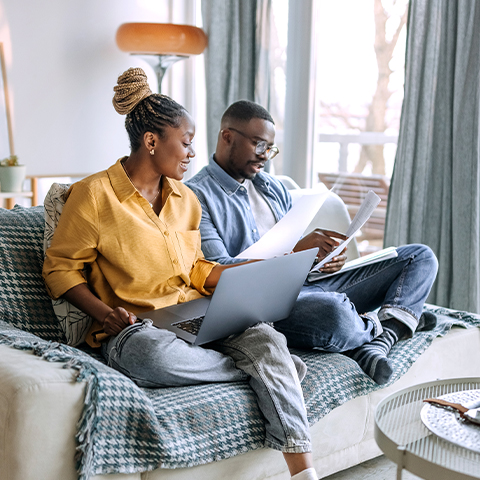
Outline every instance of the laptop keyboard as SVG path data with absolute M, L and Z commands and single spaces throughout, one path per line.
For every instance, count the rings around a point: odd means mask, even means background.
M 194 318 L 175 323 L 171 324 L 193 335 L 197 335 L 204 318 L 204 316 Z

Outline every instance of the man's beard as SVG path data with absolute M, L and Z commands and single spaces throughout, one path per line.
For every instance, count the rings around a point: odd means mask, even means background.
M 229 164 L 231 169 L 235 169 L 237 174 L 239 175 L 244 179 L 252 180 L 255 178 L 256 174 L 255 172 L 251 173 L 247 173 L 244 169 L 238 169 L 238 171 L 235 167 L 235 158 L 237 149 L 236 144 L 235 142 L 234 142 L 230 151 L 228 161 Z

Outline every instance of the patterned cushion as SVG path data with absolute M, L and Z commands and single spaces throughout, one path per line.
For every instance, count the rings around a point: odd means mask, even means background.
M 67 344 L 76 346 L 84 342 L 87 333 L 92 323 L 92 318 L 62 298 L 57 300 L 52 300 L 53 309 L 59 321 L 66 338 Z M 63 184 L 53 183 L 44 200 L 45 214 L 44 251 L 49 247 L 56 227 L 66 199 L 66 193 L 71 185 Z
M 51 302 L 45 288 L 41 273 L 43 262 L 44 207 L 25 208 L 17 205 L 12 210 L 0 209 L 0 319 L 20 329 L 33 333 L 46 340 L 64 341 L 64 337 L 51 306 Z

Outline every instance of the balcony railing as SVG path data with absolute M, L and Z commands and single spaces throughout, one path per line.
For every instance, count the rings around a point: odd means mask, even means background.
M 356 134 L 331 134 L 319 133 L 318 141 L 324 143 L 339 143 L 338 171 L 328 173 L 317 172 L 318 180 L 342 198 L 346 205 L 351 217 L 355 215 L 367 192 L 372 189 L 382 199 L 379 205 L 362 229 L 357 239 L 361 254 L 366 254 L 381 248 L 383 241 L 389 187 L 390 183 L 389 177 L 382 175 L 366 175 L 348 172 L 347 163 L 349 144 L 374 145 L 397 144 L 398 136 L 377 132 L 363 132 Z
M 348 148 L 349 144 L 374 145 L 397 144 L 398 135 L 390 135 L 380 132 L 361 132 L 357 134 L 332 134 L 320 133 L 318 136 L 318 142 L 323 143 L 336 143 L 340 146 L 339 150 L 338 169 L 339 172 L 347 172 L 347 168 Z

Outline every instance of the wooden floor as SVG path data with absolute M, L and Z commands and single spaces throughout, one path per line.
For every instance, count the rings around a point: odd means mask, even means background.
M 323 480 L 396 480 L 397 470 L 397 466 L 384 456 L 381 456 L 349 469 L 324 478 Z M 420 477 L 414 475 L 403 469 L 402 480 L 420 480 Z

